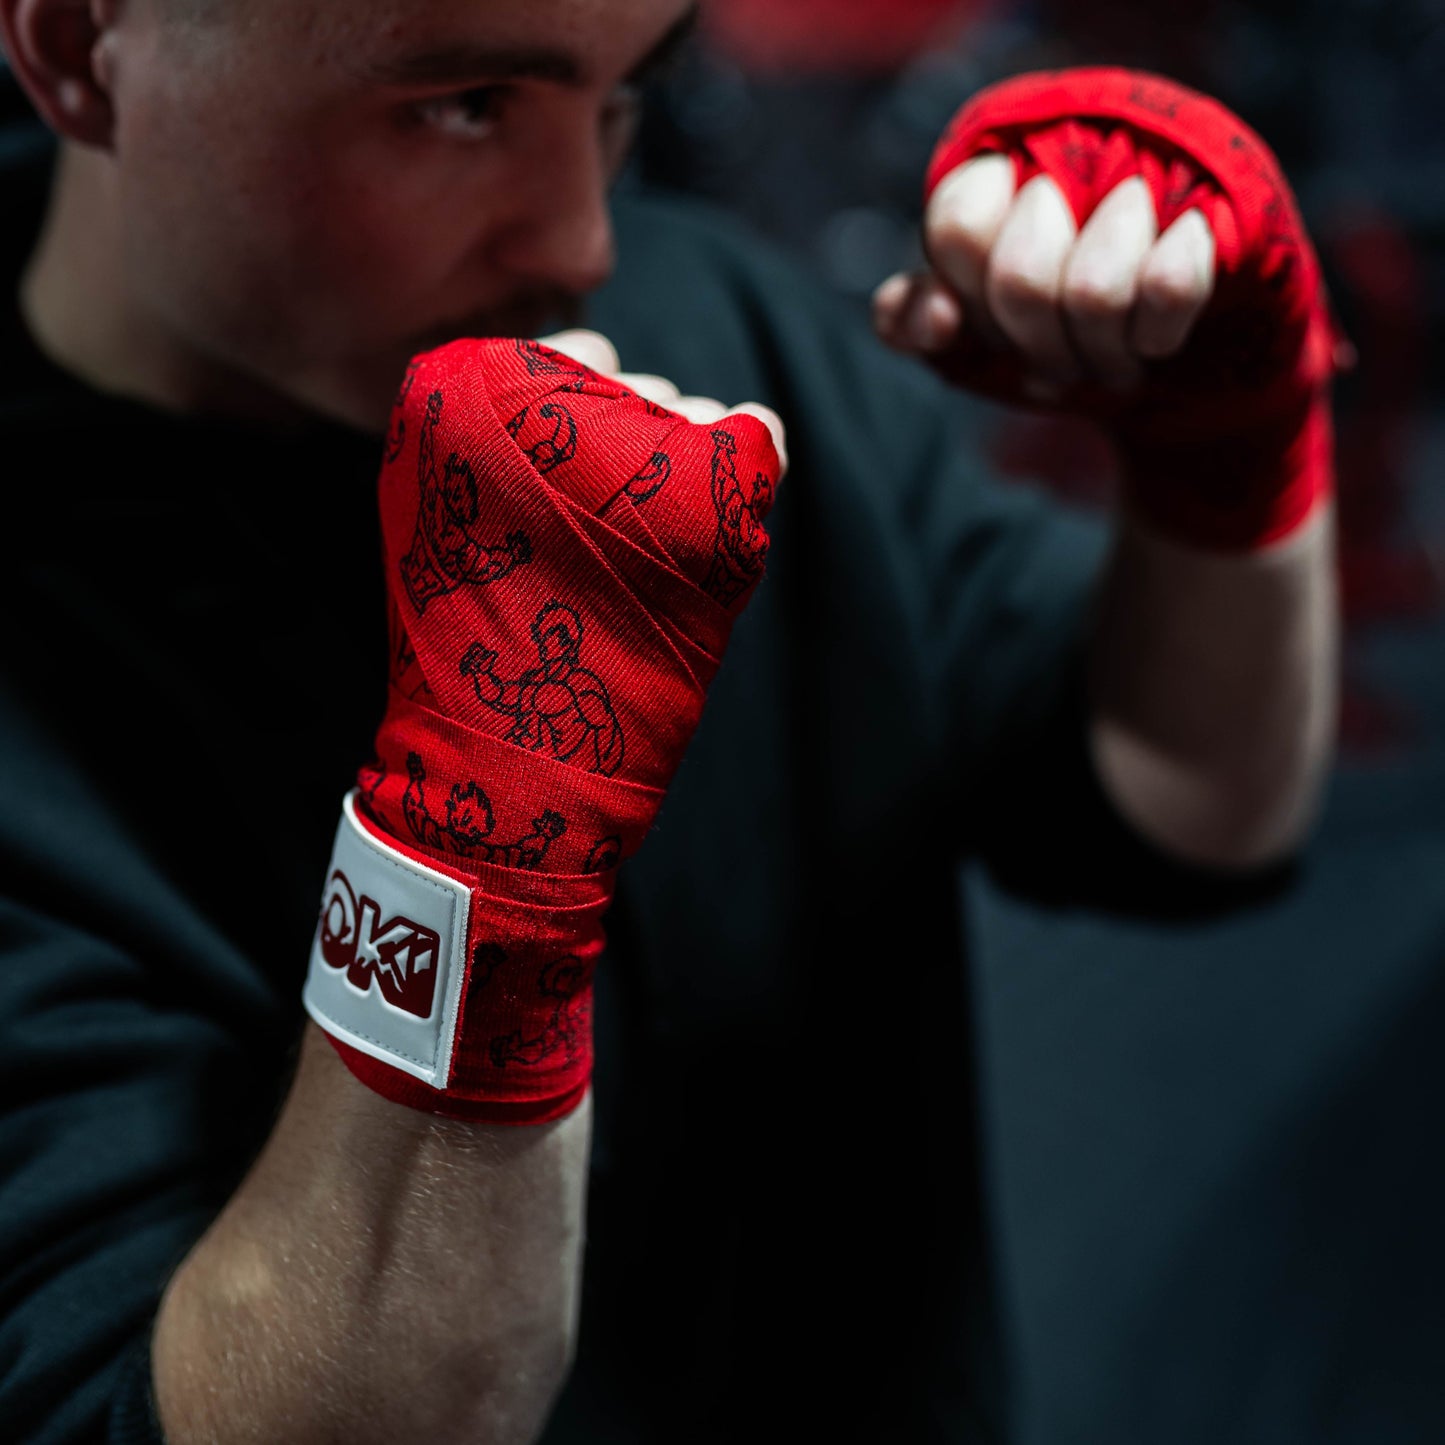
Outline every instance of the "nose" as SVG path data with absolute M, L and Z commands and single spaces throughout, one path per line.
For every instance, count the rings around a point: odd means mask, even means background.
M 494 240 L 493 259 L 511 274 L 530 285 L 582 295 L 602 285 L 615 265 L 615 246 L 607 199 L 611 175 L 595 130 L 588 130 L 533 153 L 513 192 L 514 208 L 509 224 Z

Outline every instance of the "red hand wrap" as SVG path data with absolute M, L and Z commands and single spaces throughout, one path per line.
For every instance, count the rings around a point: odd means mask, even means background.
M 617 863 L 639 847 L 697 722 L 733 623 L 760 577 L 768 539 L 761 528 L 777 482 L 777 457 L 765 425 L 748 415 L 696 426 L 536 342 L 460 341 L 413 362 L 394 414 L 380 494 L 392 650 L 390 702 L 376 739 L 377 761 L 359 776 L 360 821 L 375 836 L 470 887 L 466 964 L 444 1092 L 331 1036 L 352 1071 L 388 1098 L 455 1116 L 532 1122 L 566 1113 L 584 1092 L 591 1070 L 590 991 Z M 405 978 L 354 960 L 348 924 L 325 961 L 398 1008 L 425 1013 L 433 980 L 420 972 Z
M 1161 235 L 1183 213 L 1197 207 L 1217 239 L 1215 292 L 1180 354 L 1148 364 L 1144 394 L 1124 400 L 1098 386 L 1081 387 L 1069 406 L 1103 421 L 1121 449 L 1127 500 L 1144 518 L 1187 543 L 1227 550 L 1260 548 L 1294 530 L 1333 489 L 1333 441 L 1328 389 L 1343 339 L 1328 310 L 1318 262 L 1271 150 L 1242 121 L 1216 102 L 1164 78 L 1120 69 L 1098 68 L 1026 75 L 987 88 L 962 107 L 936 149 L 927 173 L 927 196 L 951 170 L 980 153 L 997 152 L 1011 157 L 1019 187 L 1042 172 L 1057 182 L 1081 228 L 1103 198 L 1122 180 L 1141 175 L 1151 191 Z M 1011 404 L 1026 405 L 1020 359 L 966 342 L 944 367 L 958 383 Z

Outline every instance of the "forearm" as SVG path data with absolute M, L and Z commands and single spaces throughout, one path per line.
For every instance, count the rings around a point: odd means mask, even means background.
M 555 1123 L 526 1128 L 455 1122 L 390 1103 L 354 1080 L 314 1025 L 308 1025 L 297 1075 L 272 1137 L 244 1182 L 170 1282 L 156 1325 L 153 1346 L 156 1398 L 170 1445 L 332 1441 L 514 1442 L 536 1438 L 567 1369 L 576 1324 L 591 1102 Z
M 1121 813 L 1153 841 L 1191 861 L 1230 869 L 1264 863 L 1289 852 L 1309 825 L 1330 759 L 1336 718 L 1338 622 L 1334 574 L 1332 507 L 1324 505 L 1282 543 L 1249 554 L 1200 551 L 1165 539 L 1125 517 L 1104 579 L 1092 641 L 1092 747 L 1103 784 Z

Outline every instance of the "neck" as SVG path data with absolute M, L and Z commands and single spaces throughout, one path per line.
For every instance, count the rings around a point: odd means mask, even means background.
M 127 274 L 116 175 L 108 154 L 62 142 L 41 233 L 20 282 L 19 303 L 22 316 L 37 345 L 50 360 L 97 390 L 123 396 L 172 412 L 223 415 L 270 421 L 296 418 L 297 408 L 274 392 L 198 351 L 135 296 Z

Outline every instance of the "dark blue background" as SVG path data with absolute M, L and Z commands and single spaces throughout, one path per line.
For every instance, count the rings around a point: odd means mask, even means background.
M 1119 63 L 1159 69 L 1216 94 L 1258 128 L 1282 156 L 1362 361 L 1340 390 L 1342 561 L 1349 626 L 1342 754 L 1322 822 L 1292 890 L 1253 913 L 1190 928 L 1040 908 L 1014 899 L 977 871 L 960 880 L 970 897 L 990 1194 L 1020 1436 L 1029 1445 L 1191 1445 L 1195 1442 L 1434 1442 L 1445 1440 L 1442 1108 L 1445 1098 L 1445 424 L 1441 337 L 1445 296 L 1445 6 L 1351 0 L 1235 5 L 1186 0 L 1166 6 L 1057 0 L 1053 4 L 997 5 L 900 69 L 760 70 L 702 38 L 663 88 L 640 154 L 651 177 L 719 199 L 780 240 L 859 304 L 886 273 L 915 262 L 919 177 L 934 139 L 951 112 L 979 84 L 1040 65 Z M 999 467 L 1088 501 L 1108 491 L 1108 463 L 1081 433 L 997 412 L 991 421 Z

